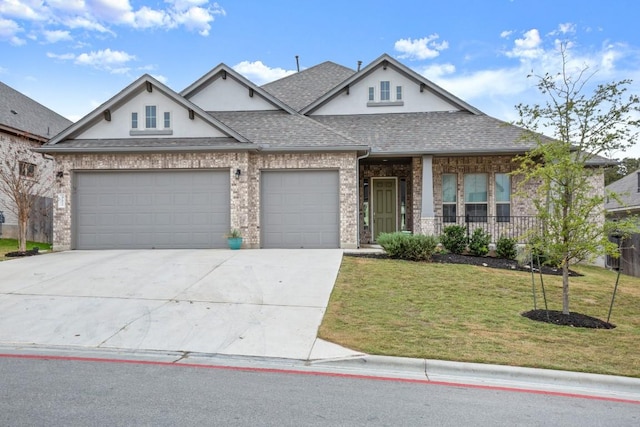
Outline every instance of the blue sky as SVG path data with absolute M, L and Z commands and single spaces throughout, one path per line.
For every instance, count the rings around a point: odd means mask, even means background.
M 571 65 L 596 71 L 591 84 L 633 78 L 632 92 L 640 94 L 640 34 L 637 20 L 640 8 L 634 0 L 595 1 L 543 0 L 351 1 L 165 0 L 0 0 L 0 80 L 75 122 L 144 73 L 151 74 L 178 92 L 223 61 L 259 85 L 296 71 L 295 55 L 299 55 L 301 69 L 329 60 L 355 69 L 359 60 L 365 65 L 386 52 L 489 115 L 508 121 L 516 119 L 515 104 L 542 102 L 527 74 L 559 71 L 559 60 L 556 47 L 558 40 L 570 43 Z M 640 146 L 615 156 L 640 157 Z

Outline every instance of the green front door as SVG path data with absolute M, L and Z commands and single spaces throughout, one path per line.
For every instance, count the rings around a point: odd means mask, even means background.
M 373 223 L 374 241 L 380 233 L 392 233 L 397 231 L 397 214 L 396 179 L 372 179 L 373 189 L 373 209 L 374 219 Z

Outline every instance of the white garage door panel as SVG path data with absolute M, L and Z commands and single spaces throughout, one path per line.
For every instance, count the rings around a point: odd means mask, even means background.
M 230 214 L 229 171 L 119 171 L 114 172 L 82 172 L 76 174 L 75 212 L 74 219 L 75 242 L 78 249 L 99 249 L 184 248 L 226 248 L 226 240 L 222 237 L 229 230 Z
M 339 171 L 263 171 L 261 177 L 261 216 L 262 246 L 266 248 L 339 248 Z

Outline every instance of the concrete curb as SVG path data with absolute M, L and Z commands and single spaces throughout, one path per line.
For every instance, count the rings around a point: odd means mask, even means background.
M 385 377 L 400 377 L 466 385 L 485 386 L 544 391 L 560 393 L 608 397 L 640 401 L 640 379 L 627 377 L 563 371 L 555 370 L 445 361 L 368 355 L 368 356 L 337 360 L 316 361 L 311 363 L 316 367 L 331 368 L 350 373 L 362 372 Z

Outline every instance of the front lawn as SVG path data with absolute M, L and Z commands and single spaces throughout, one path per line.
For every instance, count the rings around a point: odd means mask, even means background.
M 10 258 L 5 256 L 5 254 L 10 252 L 14 252 L 18 250 L 18 243 L 16 239 L 0 239 L 0 261 L 3 261 L 16 258 Z M 51 250 L 51 245 L 47 243 L 31 242 L 27 242 L 27 250 L 33 249 L 34 247 L 38 247 L 42 251 L 47 250 Z
M 640 377 L 640 280 L 622 274 L 610 322 L 618 327 L 609 330 L 568 327 L 533 321 L 520 315 L 533 308 L 531 273 L 455 264 L 423 263 L 396 260 L 360 258 L 345 256 L 319 334 L 321 338 L 356 350 L 373 354 L 534 367 Z M 615 273 L 597 267 L 581 266 L 575 269 L 585 276 L 571 278 L 570 298 L 572 311 L 606 320 L 616 277 Z M 561 277 L 544 275 L 544 281 L 550 310 L 561 310 Z M 538 308 L 544 308 L 538 277 L 536 277 Z

